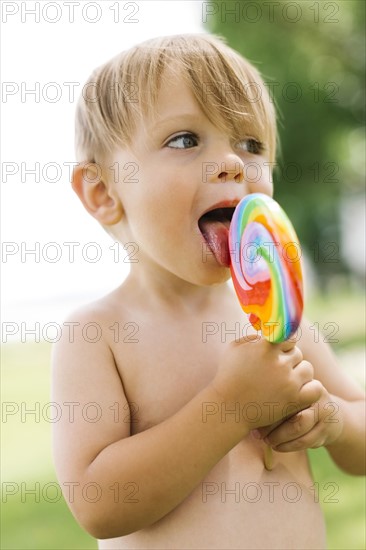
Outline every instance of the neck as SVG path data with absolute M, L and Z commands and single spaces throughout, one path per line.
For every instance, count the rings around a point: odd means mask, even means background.
M 176 309 L 182 312 L 186 312 L 191 313 L 197 310 L 202 311 L 204 309 L 217 305 L 218 300 L 223 299 L 227 296 L 229 292 L 228 285 L 224 283 L 208 286 L 198 285 L 182 279 L 155 264 L 153 265 L 148 262 L 140 262 L 136 264 L 131 264 L 131 271 L 125 283 L 130 289 L 132 293 L 134 291 L 141 293 L 146 297 L 146 301 L 153 306 L 166 309 Z

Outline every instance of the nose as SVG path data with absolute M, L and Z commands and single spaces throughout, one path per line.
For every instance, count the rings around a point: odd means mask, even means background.
M 220 170 L 221 170 L 217 176 L 220 182 L 224 183 L 227 181 L 234 181 L 237 183 L 242 183 L 244 180 L 244 167 L 242 161 L 228 162 L 221 162 Z
M 203 183 L 220 183 L 231 182 L 240 183 L 244 182 L 244 165 L 242 160 L 238 156 L 234 155 L 225 155 L 225 160 L 204 162 L 202 169 Z

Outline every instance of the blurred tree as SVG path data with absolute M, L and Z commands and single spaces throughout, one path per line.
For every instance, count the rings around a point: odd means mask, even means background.
M 364 122 L 365 2 L 361 0 L 316 1 L 306 0 L 295 2 L 282 0 L 270 1 L 241 1 L 202 2 L 202 19 L 208 31 L 224 37 L 229 45 L 249 59 L 260 71 L 275 103 L 279 117 L 280 150 L 274 175 L 275 197 L 283 206 L 293 221 L 302 244 L 307 250 L 314 263 L 321 280 L 325 283 L 330 274 L 348 271 L 340 254 L 340 208 L 342 197 L 354 194 L 362 196 L 365 184 L 363 163 L 365 146 Z

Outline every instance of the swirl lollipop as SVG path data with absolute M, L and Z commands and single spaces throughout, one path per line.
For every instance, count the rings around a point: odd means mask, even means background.
M 256 330 L 261 329 L 263 336 L 272 343 L 277 343 L 288 339 L 296 331 L 301 320 L 303 305 L 302 274 L 300 259 L 301 254 L 297 236 L 289 219 L 278 203 L 266 195 L 259 193 L 255 193 L 245 197 L 236 207 L 229 230 L 229 247 L 231 259 L 231 271 L 234 287 L 243 310 L 249 314 L 249 320 Z
M 276 343 L 286 340 L 296 331 L 301 320 L 303 305 L 302 276 L 298 239 L 290 221 L 277 202 L 263 194 L 257 193 L 246 196 L 236 207 L 229 230 L 229 247 L 231 259 L 231 270 L 234 287 L 243 310 L 249 314 L 249 320 L 257 330 L 261 329 L 264 337 L 272 343 Z M 264 463 L 267 470 L 272 470 L 273 466 L 272 448 L 266 445 L 264 453 Z

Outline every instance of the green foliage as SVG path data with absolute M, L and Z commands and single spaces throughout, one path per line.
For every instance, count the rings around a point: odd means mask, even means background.
M 238 2 L 226 1 L 203 3 L 203 19 L 208 30 L 225 38 L 228 44 L 248 58 L 260 71 L 278 109 L 281 150 L 274 176 L 275 196 L 289 214 L 294 223 L 301 242 L 309 251 L 317 247 L 326 254 L 328 243 L 340 243 L 340 197 L 362 192 L 364 185 L 363 163 L 365 138 L 362 128 L 364 121 L 364 43 L 365 3 L 358 0 L 339 0 L 335 2 L 311 1 L 290 2 L 283 0 L 274 2 L 242 1 Z M 342 261 L 330 262 L 319 260 L 315 269 L 324 280 L 331 274 L 347 271 Z

